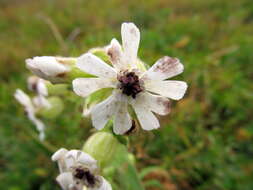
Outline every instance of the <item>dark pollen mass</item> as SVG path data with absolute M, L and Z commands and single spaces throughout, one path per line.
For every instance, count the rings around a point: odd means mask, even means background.
M 86 172 L 82 169 L 77 168 L 75 171 L 75 173 L 74 177 L 79 178 L 77 179 L 82 179 L 84 177 L 85 173 Z
M 126 94 L 128 96 L 132 96 L 133 98 L 137 97 L 135 96 L 142 91 L 143 91 L 143 87 L 142 89 L 139 78 L 134 72 L 124 72 L 123 75 L 119 76 L 118 79 L 120 82 L 120 86 L 118 87 L 122 90 L 123 94 Z
M 95 176 L 93 175 L 88 171 L 83 170 L 83 169 L 78 168 L 75 170 L 75 174 L 74 177 L 76 177 L 76 178 L 81 180 L 85 180 L 87 181 L 89 186 L 91 186 L 91 187 L 95 185 L 96 181 Z

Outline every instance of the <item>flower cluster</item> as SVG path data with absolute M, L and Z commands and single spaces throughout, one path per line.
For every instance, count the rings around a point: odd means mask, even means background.
M 21 90 L 17 89 L 14 95 L 18 102 L 23 105 L 28 117 L 36 127 L 39 133 L 39 136 L 40 140 L 44 140 L 45 136 L 45 126 L 41 120 L 36 117 L 36 113 L 41 109 L 46 108 L 46 109 L 50 109 L 51 105 L 47 99 L 46 98 L 48 94 L 47 87 L 46 89 L 45 81 L 36 77 L 31 77 L 29 78 L 28 79 L 28 88 L 33 91 L 35 91 L 36 95 L 35 97 L 31 98 L 25 93 Z
M 110 120 L 113 133 L 119 135 L 130 134 L 137 120 L 144 130 L 150 130 L 159 128 L 160 124 L 156 115 L 167 115 L 170 111 L 171 99 L 176 100 L 180 100 L 184 95 L 188 86 L 184 81 L 171 80 L 167 80 L 183 72 L 184 67 L 178 58 L 165 56 L 157 60 L 148 70 L 145 63 L 138 58 L 138 51 L 140 40 L 140 30 L 132 23 L 123 23 L 121 27 L 121 31 L 122 45 L 115 39 L 111 40 L 110 44 L 102 48 L 94 48 L 77 58 L 56 57 L 50 56 L 35 57 L 26 60 L 26 65 L 29 70 L 40 78 L 29 78 L 29 89 L 36 92 L 36 96 L 32 99 L 22 91 L 18 89 L 15 94 L 15 98 L 25 107 L 28 117 L 36 126 L 40 134 L 40 139 L 44 139 L 44 124 L 37 118 L 37 114 L 43 109 L 50 109 L 54 106 L 49 100 L 45 80 L 55 84 L 61 83 L 71 85 L 74 93 L 86 99 L 84 115 L 86 116 L 91 115 L 92 124 L 96 129 L 102 130 Z M 112 190 L 111 186 L 102 176 L 97 164 L 104 165 L 113 157 L 105 155 L 115 152 L 118 141 L 111 133 L 101 132 L 93 136 L 84 147 L 86 153 L 78 150 L 68 150 L 63 148 L 59 149 L 52 157 L 52 161 L 57 161 L 60 170 L 60 174 L 56 179 L 63 190 L 83 190 L 85 186 L 89 190 Z M 101 92 L 102 96 L 97 96 L 93 97 L 95 92 Z M 86 151 L 87 148 L 93 147 L 91 151 Z M 110 142 L 105 143 L 106 139 L 111 139 Z M 99 159 L 99 163 L 93 158 Z M 53 112 L 61 109 L 57 108 Z M 102 92 L 106 89 L 106 93 Z M 96 138 L 100 135 L 100 139 Z M 96 158 L 103 157 L 103 159 Z

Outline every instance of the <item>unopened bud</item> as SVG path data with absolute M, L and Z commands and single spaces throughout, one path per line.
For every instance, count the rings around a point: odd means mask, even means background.
M 40 57 L 35 57 L 31 59 L 27 59 L 26 61 L 26 65 L 28 69 L 32 71 L 37 76 L 50 81 L 54 83 L 57 83 L 62 81 L 61 76 L 70 71 L 70 69 L 68 65 L 67 64 L 65 65 L 63 61 L 61 62 L 58 61 L 56 57 L 50 56 L 44 56 Z
M 55 57 L 51 56 L 42 56 L 40 57 L 35 57 L 31 59 L 27 59 L 26 61 L 26 65 L 29 70 L 39 77 L 49 81 L 53 83 L 71 83 L 71 81 L 75 78 L 80 77 L 84 77 L 91 76 L 81 71 L 75 66 L 76 60 L 76 58 Z

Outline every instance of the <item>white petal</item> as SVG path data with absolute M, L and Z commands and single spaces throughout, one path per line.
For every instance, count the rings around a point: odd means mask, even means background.
M 97 170 L 98 169 L 97 165 L 97 161 L 88 154 L 83 152 L 79 150 L 70 150 L 65 156 L 65 161 L 67 168 L 70 168 L 76 165 L 76 164 L 80 164 L 87 167 L 88 168 L 93 172 Z
M 71 190 L 71 187 L 73 187 L 75 183 L 73 179 L 73 177 L 71 172 L 64 172 L 66 173 L 62 173 L 58 176 L 57 176 L 56 180 L 59 184 L 63 190 Z
M 72 85 L 73 83 L 73 89 L 76 94 L 83 97 L 86 97 L 92 93 L 100 89 L 105 88 L 111 88 L 115 87 L 116 83 L 115 85 L 110 79 L 94 78 L 78 78 L 74 80 L 73 79 Z
M 48 96 L 48 91 L 44 80 L 43 79 L 39 79 L 37 85 L 38 85 L 37 88 L 38 94 L 44 96 Z
M 83 106 L 83 111 L 82 115 L 85 117 L 90 117 L 91 113 L 91 109 L 98 103 L 96 102 L 91 102 L 89 98 L 86 98 L 85 101 L 84 108 Z
M 90 190 L 112 190 L 112 188 L 109 182 L 106 180 L 101 176 L 102 182 L 100 186 L 99 187 L 89 188 L 87 189 Z
M 36 91 L 37 89 L 37 85 L 38 81 L 40 78 L 36 76 L 33 75 L 33 76 L 28 77 L 27 79 L 28 89 L 32 91 Z
M 64 148 L 62 148 L 60 149 L 52 155 L 51 159 L 54 161 L 57 161 L 58 166 L 60 173 L 68 171 L 67 170 L 67 169 L 65 161 L 65 155 L 67 154 L 68 150 Z
M 58 63 L 55 57 L 49 56 L 43 56 L 41 57 L 35 57 L 32 59 L 28 59 L 26 60 L 26 64 L 27 68 L 33 72 L 36 75 L 40 77 L 45 79 L 49 79 L 52 77 L 54 77 L 61 73 L 64 73 L 70 70 L 68 68 L 62 64 Z
M 169 113 L 170 111 L 170 101 L 168 98 L 157 95 L 154 95 L 150 93 L 146 92 L 145 93 L 141 93 L 138 95 L 137 95 L 136 99 L 132 99 L 132 103 L 133 105 L 138 104 L 142 104 L 143 108 L 144 107 L 148 110 L 150 110 L 160 115 L 165 115 Z
M 45 133 L 46 132 L 43 131 L 39 132 L 39 137 L 40 141 L 44 141 L 45 137 Z
M 52 156 L 51 159 L 54 161 L 58 161 L 59 159 L 63 159 L 66 154 L 68 151 L 68 150 L 64 148 L 61 148 L 55 152 Z
M 45 126 L 42 121 L 37 118 L 36 118 L 35 114 L 35 110 L 31 100 L 30 97 L 21 90 L 19 89 L 17 89 L 14 95 L 17 100 L 24 106 L 29 119 L 35 125 L 37 130 L 38 130 L 39 134 L 39 136 L 40 140 L 44 140 L 45 136 L 44 130 L 45 128 Z
M 122 58 L 123 54 L 121 45 L 119 43 L 116 39 L 112 39 L 110 44 L 107 48 L 107 54 L 110 56 L 112 64 L 113 64 L 114 68 L 118 71 L 124 70 L 128 67 L 125 66 L 127 65 L 122 62 Z
M 160 127 L 159 121 L 158 120 L 155 115 L 142 104 L 140 103 L 136 104 L 132 104 L 132 105 L 134 109 L 138 119 L 140 123 L 142 128 L 145 130 L 150 130 L 155 129 Z
M 75 160 L 77 160 L 80 155 L 82 154 L 82 151 L 74 149 L 71 150 L 67 152 L 69 153 L 66 154 L 66 158 L 69 158 L 70 157 L 74 159 Z
M 77 161 L 79 163 L 86 166 L 91 172 L 92 173 L 96 172 L 97 171 L 98 171 L 97 161 L 92 157 L 88 154 L 84 152 L 80 152 L 82 153 L 78 156 Z
M 74 167 L 77 161 L 78 155 L 82 154 L 81 153 L 81 151 L 79 150 L 71 150 L 67 153 L 66 154 L 64 160 L 67 168 L 68 170 L 73 167 Z
M 146 89 L 147 90 L 154 93 L 159 94 L 166 97 L 177 100 L 181 99 L 184 95 L 186 91 L 187 87 L 187 85 L 185 82 L 181 81 L 176 81 L 171 80 L 167 81 L 150 81 L 144 84 Z
M 121 27 L 121 32 L 123 48 L 124 54 L 125 64 L 131 64 L 132 67 L 135 67 L 135 62 L 137 59 L 137 55 L 140 39 L 140 32 L 138 28 L 132 23 L 123 23 Z
M 116 106 L 114 122 L 113 130 L 115 134 L 123 134 L 128 131 L 131 127 L 132 125 L 132 121 L 130 116 L 128 112 L 128 102 L 123 100 L 124 101 L 120 101 L 120 100 L 116 102 L 115 101 Z
M 36 128 L 39 133 L 39 137 L 42 142 L 45 138 L 45 126 L 44 124 L 40 119 L 36 118 L 35 113 L 33 111 L 27 110 L 28 116 L 28 117 L 36 127 Z
M 115 96 L 114 94 L 110 96 L 105 100 L 101 102 L 93 107 L 92 107 L 91 111 L 92 123 L 95 128 L 99 130 L 103 128 L 115 112 Z
M 164 80 L 170 78 L 179 74 L 183 72 L 184 68 L 182 64 L 180 63 L 179 59 L 170 57 L 169 56 L 165 56 L 157 61 L 149 70 L 145 72 L 142 78 L 144 78 L 156 80 Z
M 34 106 L 37 108 L 41 108 L 41 107 L 49 109 L 49 107 L 50 109 L 52 105 L 51 104 L 44 96 L 40 95 L 39 95 L 35 97 L 34 97 L 32 101 L 33 101 Z
M 24 106 L 25 107 L 29 107 L 33 109 L 33 107 L 30 97 L 25 93 L 21 90 L 19 89 L 18 88 L 15 92 L 14 96 L 18 102 Z
M 111 67 L 99 58 L 96 56 L 90 53 L 85 53 L 87 54 L 84 54 L 77 59 L 77 67 L 85 72 L 86 72 L 93 75 L 104 78 L 116 78 L 116 71 Z

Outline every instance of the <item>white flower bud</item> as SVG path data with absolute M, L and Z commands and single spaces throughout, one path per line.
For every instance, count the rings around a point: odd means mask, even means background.
M 27 59 L 26 61 L 26 65 L 28 69 L 32 71 L 34 74 L 42 78 L 50 81 L 54 83 L 60 82 L 63 75 L 64 76 L 68 71 L 69 73 L 70 68 L 69 68 L 67 63 L 72 60 L 73 62 L 73 58 L 59 58 L 51 56 L 43 56 L 41 57 L 35 57 L 31 59 Z

